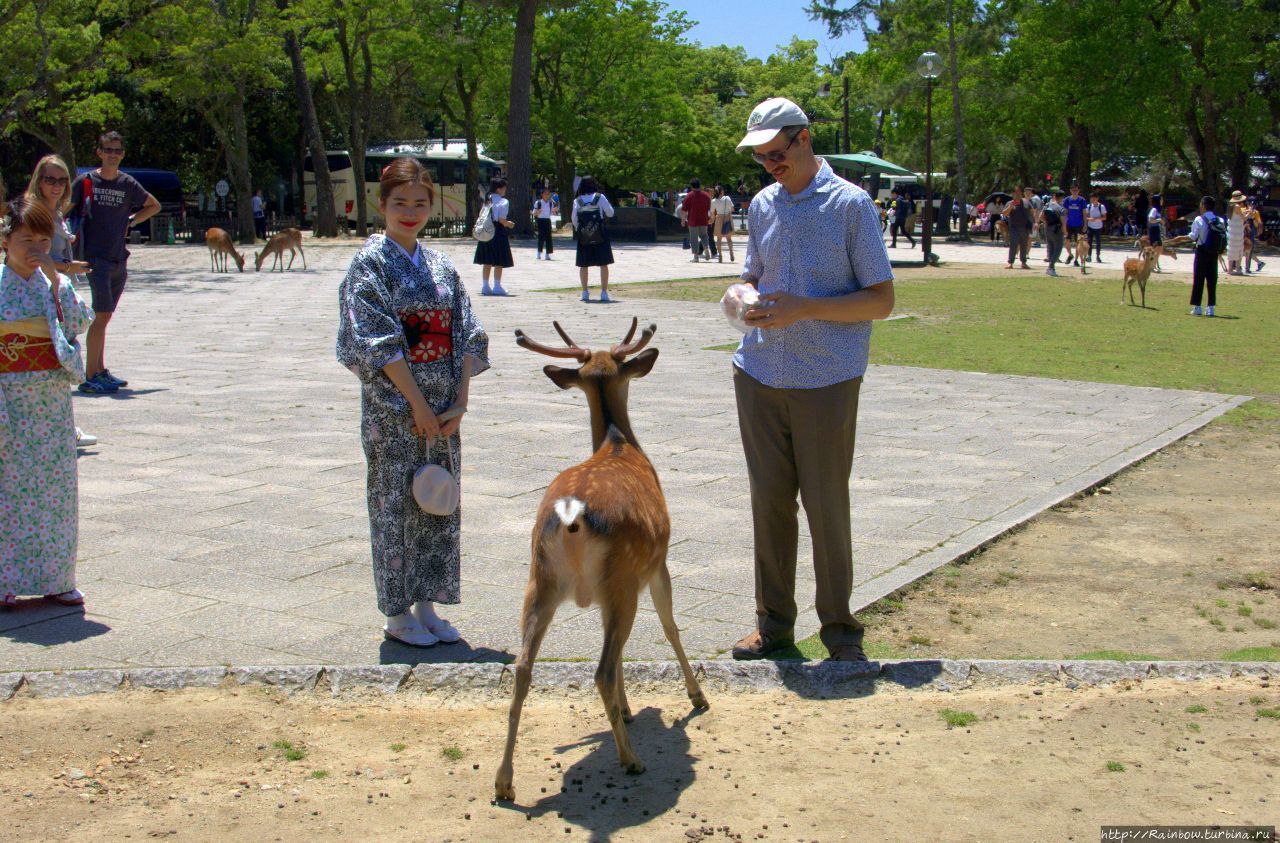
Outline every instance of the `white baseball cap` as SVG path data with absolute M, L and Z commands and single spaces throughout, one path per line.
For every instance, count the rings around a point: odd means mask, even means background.
M 775 138 L 779 131 L 787 127 L 808 126 L 810 121 L 801 108 L 789 99 L 778 97 L 765 100 L 757 105 L 748 119 L 746 134 L 736 147 L 736 151 L 740 153 L 750 148 L 768 143 Z

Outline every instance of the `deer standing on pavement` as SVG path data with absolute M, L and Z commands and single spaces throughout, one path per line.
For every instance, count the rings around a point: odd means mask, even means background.
M 214 227 L 207 230 L 205 234 L 206 244 L 210 252 L 211 264 L 211 271 L 228 272 L 227 255 L 232 256 L 240 272 L 243 272 L 244 258 L 236 249 L 230 236 L 224 229 Z
M 260 271 L 262 265 L 268 256 L 273 256 L 272 272 L 278 264 L 284 272 L 283 251 L 287 248 L 290 252 L 290 259 L 288 268 L 291 269 L 296 252 L 302 255 L 304 271 L 306 267 L 305 254 L 302 248 L 302 234 L 300 228 L 293 227 L 283 229 L 269 238 L 261 252 L 255 253 L 255 271 Z
M 526 349 L 553 357 L 577 359 L 579 369 L 545 366 L 544 372 L 561 390 L 576 386 L 586 394 L 590 409 L 593 457 L 559 474 L 549 486 L 540 505 L 532 536 L 532 562 L 522 610 L 522 651 L 515 665 L 515 679 L 504 756 L 494 781 L 497 799 L 513 799 L 513 755 L 522 706 L 531 682 L 532 666 L 542 640 L 559 604 L 571 596 L 580 607 L 600 604 L 604 629 L 603 652 L 594 678 L 609 718 L 622 767 L 631 774 L 643 773 L 645 767 L 633 751 L 625 723 L 632 720 L 623 685 L 621 657 L 636 615 L 639 591 L 647 585 L 655 608 L 680 665 L 689 697 L 696 709 L 709 707 L 682 648 L 673 612 L 671 580 L 666 561 L 670 531 L 669 513 L 656 471 L 640 447 L 630 425 L 627 409 L 629 381 L 648 374 L 658 357 L 657 349 L 644 350 L 657 328 L 650 324 L 633 343 L 638 322 L 634 318 L 625 339 L 609 351 L 589 351 L 573 342 L 558 323 L 552 323 L 567 347 L 546 347 L 516 330 L 517 343 Z

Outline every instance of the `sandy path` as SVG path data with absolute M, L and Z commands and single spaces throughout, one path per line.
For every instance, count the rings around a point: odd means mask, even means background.
M 506 723 L 502 704 L 444 707 L 429 698 L 338 703 L 309 693 L 290 698 L 255 689 L 136 692 L 69 700 L 17 699 L 0 705 L 0 737 L 7 748 L 0 770 L 0 806 L 7 836 L 51 840 L 89 829 L 94 838 L 169 837 L 184 839 L 385 839 L 403 831 L 427 840 L 985 840 L 1090 840 L 1102 823 L 1275 823 L 1280 817 L 1280 720 L 1256 716 L 1258 708 L 1280 706 L 1280 693 L 1270 682 L 1244 678 L 1188 684 L 1166 679 L 1110 688 L 1008 687 L 952 693 L 883 690 L 862 699 L 807 700 L 788 693 L 712 697 L 712 709 L 693 718 L 683 696 L 631 700 L 639 712 L 631 734 L 649 770 L 637 778 L 621 774 L 598 700 L 536 696 L 526 711 L 516 765 L 517 804 L 491 804 L 493 776 Z M 943 708 L 972 712 L 978 721 L 950 730 L 938 714 Z M 289 762 L 279 741 L 286 741 L 306 757 Z

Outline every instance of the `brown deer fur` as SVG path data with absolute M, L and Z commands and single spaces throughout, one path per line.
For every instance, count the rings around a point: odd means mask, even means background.
M 286 248 L 290 251 L 290 259 L 288 269 L 291 269 L 295 256 L 295 251 L 302 256 L 304 271 L 306 267 L 305 253 L 302 248 L 302 234 L 300 228 L 286 228 L 271 236 L 267 241 L 261 252 L 255 254 L 255 270 L 260 271 L 262 265 L 268 256 L 273 256 L 272 272 L 279 265 L 280 271 L 284 271 L 283 252 Z
M 1145 308 L 1145 286 L 1150 275 L 1156 259 L 1156 250 L 1150 246 L 1144 246 L 1139 259 L 1132 258 L 1124 260 L 1121 303 L 1125 305 L 1125 290 L 1128 289 L 1129 304 L 1134 304 L 1133 288 L 1135 284 L 1139 287 L 1141 295 L 1141 306 Z
M 211 271 L 228 272 L 227 255 L 232 256 L 240 272 L 243 272 L 244 258 L 236 249 L 230 236 L 224 229 L 214 227 L 207 230 L 205 234 L 205 241 L 210 253 Z
M 632 719 L 623 684 L 621 657 L 636 615 L 639 591 L 647 586 L 666 635 L 679 662 L 689 696 L 696 709 L 708 706 L 683 650 L 673 613 L 671 581 L 666 562 L 671 522 L 657 473 L 635 438 L 627 413 L 629 380 L 649 374 L 658 356 L 657 349 L 642 350 L 657 328 L 651 324 L 633 344 L 637 323 L 635 319 L 625 340 L 607 352 L 581 349 L 555 324 L 567 348 L 551 348 L 531 340 L 517 329 L 517 342 L 524 348 L 557 357 L 572 357 L 582 364 L 578 369 L 545 366 L 544 372 L 561 390 L 576 386 L 586 394 L 590 408 L 593 456 L 558 475 L 549 486 L 539 508 L 532 534 L 532 562 L 521 615 L 522 651 L 515 665 L 515 681 L 504 754 L 494 782 L 497 799 L 514 799 L 513 757 L 521 710 L 529 688 L 537 651 L 559 604 L 571 597 L 579 606 L 600 605 L 604 630 L 603 651 L 594 677 L 610 722 L 621 764 L 628 773 L 643 773 L 644 765 L 634 753 L 625 724 Z

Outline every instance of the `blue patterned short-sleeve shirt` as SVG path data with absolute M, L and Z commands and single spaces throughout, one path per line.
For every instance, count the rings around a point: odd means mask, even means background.
M 842 296 L 894 278 L 881 234 L 879 214 L 867 192 L 837 176 L 824 160 L 808 188 L 793 196 L 779 184 L 770 185 L 755 196 L 748 211 L 749 235 L 742 279 L 754 283 L 762 294 L 784 291 L 799 296 L 820 298 Z M 820 388 L 862 376 L 867 368 L 872 322 L 843 323 L 808 319 L 783 329 L 754 329 L 746 333 L 734 357 L 734 365 L 759 382 L 774 388 L 805 389 Z

